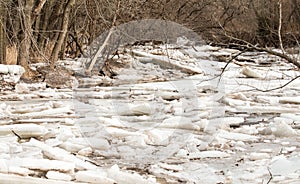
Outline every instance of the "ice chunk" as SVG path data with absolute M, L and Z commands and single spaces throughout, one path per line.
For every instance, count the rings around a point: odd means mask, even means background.
M 241 141 L 258 141 L 259 139 L 259 137 L 257 136 L 250 135 L 239 133 L 235 133 L 229 132 L 222 130 L 217 134 L 218 137 L 230 140 Z
M 17 83 L 19 84 L 16 84 L 15 88 L 15 92 L 18 93 L 29 93 L 30 90 L 29 89 L 26 84 L 22 83 Z
M 9 166 L 9 170 L 8 173 L 21 175 L 22 176 L 28 176 L 30 174 L 34 174 L 34 171 L 30 170 L 27 168 L 20 167 L 14 166 Z
M 127 106 L 119 106 L 117 110 L 119 115 L 126 116 L 135 116 L 148 115 L 152 114 L 152 110 L 150 105 L 148 103 L 144 103 L 142 104 L 130 104 Z
M 181 98 L 181 94 L 175 92 L 165 91 L 158 91 L 156 94 L 156 96 L 160 96 L 162 99 L 167 100 L 176 100 Z
M 279 122 L 275 122 L 272 126 L 271 124 L 271 130 L 274 135 L 278 137 L 288 137 L 295 136 L 297 133 L 292 127 L 283 121 Z
M 80 159 L 68 152 L 62 149 L 56 147 L 54 148 L 46 144 L 35 139 L 31 138 L 31 140 L 26 144 L 31 145 L 39 148 L 44 152 L 45 156 L 46 156 L 53 159 L 58 160 L 74 163 L 75 163 L 76 167 L 76 169 L 82 170 L 83 169 L 95 169 L 96 167 L 97 166 L 90 164 L 92 163 L 85 162 L 85 161 Z
M 169 140 L 172 135 L 174 132 L 174 130 L 167 130 L 154 129 L 150 130 L 145 132 L 145 133 L 148 137 L 148 139 L 146 139 L 147 144 L 161 146 L 166 146 L 168 145 L 170 141 Z
M 157 126 L 164 128 L 182 129 L 191 130 L 200 130 L 200 127 L 196 124 L 193 123 L 190 118 L 188 118 L 181 116 L 176 116 L 174 117 L 173 117 L 166 119 L 160 124 Z
M 91 171 L 87 170 L 89 171 L 80 171 L 75 174 L 75 177 L 76 181 L 85 182 L 101 184 L 112 184 L 117 183 L 112 179 L 108 178 L 106 172 L 100 171 Z
M 9 169 L 8 165 L 7 164 L 5 159 L 0 159 L 0 172 L 3 173 L 8 173 Z
M 251 153 L 249 157 L 250 160 L 253 161 L 264 159 L 266 159 L 270 158 L 270 155 L 267 153 L 259 153 L 253 152 L 255 153 Z
M 286 103 L 295 104 L 300 104 L 300 96 L 297 96 L 293 97 L 280 97 L 279 99 L 279 103 L 284 103 L 282 104 Z
M 41 136 L 45 135 L 47 132 L 46 128 L 44 126 L 33 124 L 16 124 L 12 125 L 4 125 L 0 127 L 0 135 L 6 134 L 10 134 L 14 132 L 16 134 L 22 138 L 38 137 Z
M 30 176 L 24 177 L 15 175 L 7 174 L 1 174 L 0 172 L 0 183 L 3 184 L 9 184 L 7 183 L 14 184 L 18 183 L 35 184 L 68 184 L 72 184 L 73 182 L 72 183 L 70 182 L 55 180 L 40 178 L 32 177 L 28 177 Z
M 85 156 L 89 156 L 93 153 L 93 149 L 90 147 L 86 147 L 88 148 L 84 148 L 79 151 L 78 152 L 79 155 Z
M 70 175 L 63 173 L 55 171 L 48 171 L 46 175 L 47 178 L 50 179 L 56 180 L 67 181 L 71 181 L 72 177 Z
M 17 158 L 10 160 L 7 162 L 11 165 L 19 166 L 22 167 L 35 170 L 40 170 L 44 171 L 53 170 L 65 172 L 73 172 L 75 168 L 75 164 L 74 163 L 62 161 L 45 159 L 24 158 L 23 158 Z
M 190 153 L 188 156 L 189 159 L 195 159 L 210 158 L 225 158 L 230 157 L 230 154 L 224 152 L 218 151 L 200 151 L 202 152 L 198 152 Z
M 242 71 L 240 72 L 243 74 L 248 77 L 253 78 L 262 78 L 262 75 L 257 71 L 248 67 L 243 67 Z
M 286 176 L 292 175 L 297 173 L 298 177 L 300 176 L 299 172 L 300 168 L 300 159 L 299 157 L 295 157 L 287 158 L 285 156 L 281 155 L 276 157 L 272 160 L 272 162 L 270 166 L 270 170 L 273 175 L 277 175 Z
M 153 182 L 146 179 L 142 176 L 136 173 L 128 173 L 120 170 L 118 166 L 119 165 L 114 165 L 108 170 L 108 174 L 109 178 L 110 178 L 114 179 L 117 183 L 128 184 L 133 184 L 131 183 L 140 184 L 148 184 L 153 183 Z

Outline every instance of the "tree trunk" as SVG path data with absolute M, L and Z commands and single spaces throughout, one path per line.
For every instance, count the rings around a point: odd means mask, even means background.
M 6 39 L 6 10 L 4 5 L 3 4 L 7 2 L 1 2 L 0 5 L 0 64 L 5 64 L 7 63 L 6 58 L 6 48 L 7 44 Z
M 63 43 L 65 39 L 68 29 L 69 25 L 70 13 L 72 7 L 75 3 L 75 0 L 68 0 L 64 10 L 63 17 L 62 25 L 61 28 L 61 32 L 59 35 L 57 42 L 54 47 L 53 52 L 52 50 L 51 61 L 51 68 L 53 69 L 55 65 L 55 64 L 58 60 L 58 56 L 60 51 L 61 51 Z
M 31 76 L 30 77 L 29 58 L 30 60 L 29 56 L 31 44 L 32 28 L 32 20 L 31 15 L 32 17 L 32 11 L 34 4 L 34 0 L 20 0 L 18 1 L 20 9 L 22 9 L 23 6 L 25 11 L 21 12 L 22 22 L 22 33 L 21 40 L 19 48 L 19 52 L 18 63 L 25 68 L 25 72 L 26 71 L 23 76 L 25 78 L 30 78 Z

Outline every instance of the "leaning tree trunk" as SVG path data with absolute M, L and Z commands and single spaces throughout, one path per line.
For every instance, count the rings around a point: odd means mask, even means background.
M 64 10 L 63 17 L 61 33 L 60 33 L 57 41 L 53 49 L 51 56 L 51 65 L 50 65 L 52 69 L 54 68 L 55 64 L 58 60 L 58 56 L 60 51 L 61 51 L 63 44 L 64 41 L 68 30 L 69 25 L 70 13 L 72 7 L 75 3 L 75 0 L 68 0 Z

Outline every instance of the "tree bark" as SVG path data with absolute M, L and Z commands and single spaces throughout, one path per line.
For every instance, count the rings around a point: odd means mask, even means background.
M 20 0 L 18 1 L 19 5 L 19 8 L 22 10 L 24 7 L 24 11 L 19 12 L 21 13 L 22 21 L 21 19 L 22 31 L 21 42 L 20 42 L 18 58 L 18 63 L 25 68 L 25 72 L 26 71 L 23 76 L 25 78 L 29 78 L 30 73 L 29 62 L 29 56 L 31 44 L 32 28 L 32 11 L 34 4 L 34 0 Z
M 7 64 L 6 57 L 6 48 L 7 44 L 6 39 L 6 10 L 4 5 L 3 4 L 7 2 L 1 2 L 0 5 L 1 5 L 0 8 L 0 64 Z
M 33 13 L 36 15 L 40 14 L 41 11 L 43 7 L 47 0 L 40 0 L 39 4 L 37 6 L 34 10 Z
M 60 33 L 56 44 L 55 45 L 51 55 L 51 65 L 50 65 L 52 69 L 54 68 L 55 64 L 58 60 L 59 51 L 60 52 L 64 41 L 68 30 L 70 18 L 70 12 L 72 7 L 75 3 L 75 0 L 68 0 L 64 10 L 63 17 L 63 19 L 61 29 L 61 33 Z

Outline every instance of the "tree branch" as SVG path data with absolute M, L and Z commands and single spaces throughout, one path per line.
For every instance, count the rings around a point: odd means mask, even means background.
M 34 15 L 38 15 L 41 11 L 43 7 L 47 0 L 40 0 L 39 4 L 37 6 L 34 10 L 33 13 Z
M 113 32 L 114 32 L 117 15 L 117 12 L 119 8 L 120 2 L 119 0 L 118 5 L 118 6 L 115 14 L 113 20 L 112 27 L 111 27 L 105 40 L 99 49 L 98 49 L 91 62 L 90 65 L 86 71 L 85 71 L 87 75 L 91 74 L 93 68 L 96 63 L 97 59 L 101 54 L 101 53 L 104 49 L 108 43 L 109 40 Z
M 297 59 L 291 57 L 284 53 L 281 53 L 267 48 L 256 46 L 258 45 L 254 45 L 244 40 L 233 37 L 229 35 L 225 32 L 225 35 L 230 38 L 238 42 L 239 42 L 244 44 L 232 44 L 241 47 L 246 48 L 251 50 L 251 49 L 262 52 L 265 52 L 272 55 L 277 56 L 283 59 L 284 59 L 290 63 L 291 63 L 296 66 L 300 69 L 300 62 L 297 61 Z

